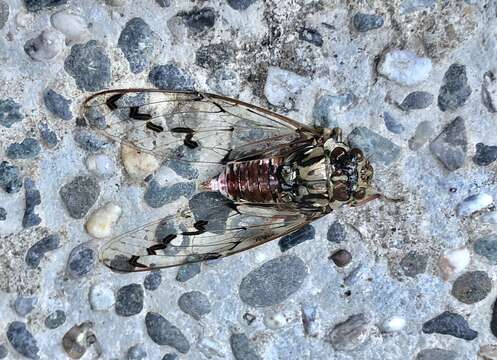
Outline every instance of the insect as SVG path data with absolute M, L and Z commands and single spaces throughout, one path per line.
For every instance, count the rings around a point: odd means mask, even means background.
M 373 168 L 361 150 L 350 146 L 343 140 L 340 128 L 314 128 L 268 110 L 234 99 L 218 95 L 193 91 L 169 91 L 153 89 L 120 89 L 100 92 L 89 97 L 83 104 L 83 116 L 92 128 L 121 144 L 171 164 L 180 165 L 198 173 L 197 193 L 190 198 L 187 208 L 129 231 L 110 240 L 101 251 L 102 262 L 112 269 L 121 272 L 151 270 L 224 257 L 243 251 L 296 231 L 311 222 L 346 204 L 356 206 L 379 197 L 372 189 Z

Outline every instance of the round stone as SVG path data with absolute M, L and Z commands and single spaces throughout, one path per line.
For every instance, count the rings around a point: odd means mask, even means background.
M 474 245 L 474 249 L 477 254 L 486 258 L 493 264 L 491 265 L 497 265 L 497 235 L 488 235 L 480 238 L 475 241 Z
M 44 322 L 46 327 L 50 329 L 54 329 L 62 325 L 66 320 L 66 315 L 64 311 L 60 310 L 56 310 L 56 311 L 46 317 Z
M 190 345 L 184 334 L 179 329 L 158 313 L 149 312 L 146 316 L 145 321 L 147 332 L 151 339 L 158 345 L 167 345 L 172 347 L 182 353 L 186 353 L 190 350 Z
M 15 311 L 18 315 L 23 317 L 30 313 L 34 308 L 38 301 L 37 297 L 18 297 L 15 301 L 13 306 Z
M 147 275 L 144 280 L 144 288 L 150 291 L 154 291 L 155 290 L 160 286 L 162 279 L 161 273 L 158 271 L 154 271 Z
M 67 264 L 67 270 L 70 275 L 75 278 L 82 277 L 88 275 L 92 271 L 95 266 L 97 259 L 97 254 L 93 248 L 89 247 L 88 243 L 84 243 L 77 246 L 71 251 Z
M 195 84 L 193 78 L 185 71 L 172 64 L 168 64 L 164 65 L 157 65 L 153 67 L 149 74 L 149 81 L 156 87 L 160 89 L 169 90 L 189 90 L 193 89 Z
M 39 349 L 35 338 L 27 328 L 25 323 L 17 321 L 14 321 L 9 324 L 7 328 L 7 338 L 9 342 L 15 350 L 25 357 L 31 359 L 39 359 Z
M 105 284 L 96 284 L 91 287 L 89 294 L 89 300 L 92 310 L 99 311 L 104 311 L 109 309 L 113 306 L 115 302 L 115 298 L 113 290 Z
M 145 349 L 140 345 L 134 345 L 128 349 L 127 355 L 127 359 L 130 360 L 142 360 L 147 359 L 147 353 Z
M 155 43 L 153 33 L 148 24 L 141 17 L 135 17 L 127 22 L 118 40 L 118 46 L 121 50 L 129 63 L 131 72 L 136 74 L 142 72 L 149 65 L 154 53 Z
M 70 108 L 71 102 L 61 95 L 51 89 L 48 89 L 44 92 L 43 97 L 44 103 L 48 110 L 54 115 L 58 118 L 65 120 L 70 120 L 72 117 L 72 113 Z
M 415 277 L 417 275 L 425 272 L 427 265 L 427 256 L 423 254 L 420 254 L 414 251 L 411 251 L 405 255 L 400 262 L 400 266 L 405 276 L 411 277 Z
M 199 321 L 202 316 L 211 312 L 211 306 L 207 296 L 202 293 L 198 291 L 191 291 L 181 295 L 178 301 L 178 305 L 181 310 L 195 319 Z
M 336 266 L 340 267 L 344 267 L 348 265 L 351 261 L 352 259 L 352 255 L 348 251 L 344 249 L 342 249 L 335 251 L 330 257 L 330 259 L 334 262 Z
M 472 304 L 485 299 L 492 289 L 492 281 L 486 272 L 482 271 L 471 271 L 463 274 L 456 279 L 452 288 L 451 294 L 460 301 L 467 304 Z
M 70 216 L 76 219 L 80 219 L 84 217 L 92 206 L 94 205 L 100 193 L 100 187 L 98 183 L 94 178 L 86 176 L 78 176 L 68 183 L 61 187 L 59 193 L 66 207 Z
M 131 284 L 122 287 L 118 290 L 116 298 L 115 310 L 118 315 L 126 317 L 135 315 L 141 312 L 143 308 L 143 304 L 144 294 L 142 286 L 139 284 Z

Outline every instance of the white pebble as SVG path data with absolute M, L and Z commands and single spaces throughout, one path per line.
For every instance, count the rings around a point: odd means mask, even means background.
M 480 220 L 484 223 L 491 224 L 497 224 L 497 211 L 493 211 L 491 212 L 485 213 L 480 216 Z
M 33 18 L 31 14 L 23 11 L 21 11 L 15 15 L 15 23 L 18 29 L 19 28 L 23 28 L 27 27 L 29 23 L 33 20 Z
M 412 51 L 394 49 L 386 53 L 379 67 L 379 73 L 389 79 L 402 85 L 409 86 L 417 84 L 427 79 L 432 69 L 432 63 L 429 58 L 419 57 Z
M 114 293 L 112 289 L 103 284 L 94 284 L 90 289 L 89 296 L 89 300 L 92 310 L 100 311 L 104 311 L 109 309 L 113 306 L 115 302 L 115 298 Z
M 446 251 L 440 259 L 439 264 L 440 269 L 445 279 L 450 279 L 453 275 L 461 273 L 469 265 L 471 258 L 471 254 L 468 248 L 460 248 Z
M 81 16 L 73 14 L 66 10 L 62 10 L 53 14 L 50 19 L 52 26 L 58 30 L 65 35 L 67 44 L 81 42 L 85 37 L 88 33 L 87 29 L 87 25 L 85 21 Z
M 292 107 L 292 101 L 296 95 L 300 93 L 309 83 L 308 79 L 295 73 L 277 67 L 269 66 L 264 92 L 265 96 L 270 103 L 277 106 L 284 106 L 288 108 Z
M 86 165 L 88 170 L 97 174 L 103 177 L 108 177 L 113 175 L 115 171 L 115 165 L 113 161 L 107 156 L 103 154 L 93 155 L 89 156 L 86 160 Z
M 273 329 L 274 330 L 282 327 L 286 325 L 287 321 L 284 315 L 283 314 L 278 312 L 279 313 L 269 313 L 265 315 L 264 319 L 264 323 L 269 329 Z
M 396 332 L 402 330 L 406 325 L 406 321 L 404 318 L 397 316 L 393 316 L 385 321 L 381 326 L 381 328 L 382 332 L 386 332 L 387 333 L 392 332 Z
M 475 212 L 479 211 L 484 209 L 492 204 L 493 200 L 492 196 L 484 193 L 479 194 L 470 196 L 463 200 L 457 207 L 456 211 L 458 216 L 463 217 L 469 216 Z
M 121 215 L 122 209 L 117 205 L 109 203 L 92 213 L 86 223 L 86 229 L 89 235 L 95 238 L 103 238 L 108 237 L 112 234 L 112 230 L 113 226 L 117 221 Z
M 63 47 L 63 40 L 61 34 L 53 30 L 44 30 L 38 37 L 28 40 L 25 45 L 25 50 L 28 55 L 34 60 L 38 61 L 42 61 L 49 60 L 55 57 L 62 51 Z
M 141 152 L 132 147 L 123 144 L 121 148 L 121 155 L 124 166 L 127 172 L 132 178 L 139 179 L 143 179 L 157 170 L 160 166 L 159 161 L 152 155 L 147 153 Z

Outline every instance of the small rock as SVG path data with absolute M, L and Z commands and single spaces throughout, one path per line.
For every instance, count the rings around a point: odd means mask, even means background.
M 357 314 L 351 316 L 345 321 L 336 325 L 332 331 L 328 334 L 328 338 L 333 347 L 337 351 L 351 351 L 357 349 L 367 341 L 370 337 L 371 329 L 369 325 L 369 321 L 364 314 Z
M 122 287 L 118 290 L 116 298 L 115 310 L 118 315 L 126 317 L 135 315 L 141 312 L 143 308 L 144 291 L 140 284 L 131 284 Z
M 155 52 L 155 46 L 154 35 L 148 24 L 141 17 L 135 17 L 127 22 L 123 30 L 120 35 L 118 42 L 118 46 L 122 51 L 129 63 L 131 72 L 135 74 L 139 73 L 149 66 Z
M 129 146 L 125 145 L 121 145 L 121 156 L 123 163 L 124 167 L 129 176 L 136 179 L 145 179 L 149 175 L 153 173 L 160 167 L 160 163 L 154 156 L 144 152 L 141 152 Z
M 176 276 L 176 280 L 179 282 L 185 282 L 189 280 L 197 275 L 201 272 L 201 267 L 200 263 L 189 263 L 187 264 L 181 265 L 178 269 L 177 275 Z
M 236 10 L 242 11 L 247 9 L 250 6 L 256 2 L 258 0 L 227 0 L 228 5 L 232 8 Z
M 43 143 L 47 148 L 51 149 L 55 147 L 57 145 L 58 141 L 56 133 L 48 127 L 47 123 L 41 122 L 43 123 L 39 123 L 38 127 Z
M 424 254 L 420 254 L 414 251 L 410 251 L 403 257 L 399 264 L 405 276 L 412 277 L 417 277 L 415 276 L 425 272 L 427 265 L 427 256 Z
M 489 71 L 484 74 L 484 77 L 482 87 L 482 102 L 489 112 L 493 113 L 497 112 L 497 81 L 495 76 L 493 72 Z
M 14 165 L 10 165 L 7 161 L 2 161 L 0 164 L 0 185 L 4 190 L 5 192 L 10 193 L 14 193 L 18 192 L 22 186 L 21 176 L 18 167 Z
M 201 192 L 191 197 L 189 201 L 189 207 L 194 215 L 194 217 L 197 221 L 202 220 L 208 221 L 206 228 L 207 230 L 217 234 L 223 234 L 226 226 L 226 222 L 228 217 L 232 211 L 229 201 L 218 192 Z M 211 210 L 215 208 L 215 212 Z
M 14 124 L 21 121 L 24 117 L 20 111 L 21 106 L 11 99 L 7 98 L 8 99 L 0 99 L 0 125 L 9 128 Z
M 182 196 L 189 196 L 194 192 L 195 188 L 195 184 L 191 182 L 186 182 L 176 183 L 170 186 L 161 187 L 155 180 L 151 180 L 147 189 L 144 195 L 144 200 L 150 207 L 154 208 L 158 208 L 177 200 Z
M 411 13 L 421 9 L 431 8 L 432 10 L 436 5 L 436 0 L 405 0 L 401 3 L 400 8 L 400 14 L 403 14 L 402 15 Z
M 241 87 L 240 79 L 238 75 L 235 71 L 225 68 L 217 68 L 211 75 L 207 80 L 207 85 L 216 93 L 226 95 L 224 96 L 238 97 Z
M 6 208 L 0 207 L 0 221 L 5 221 L 7 218 L 7 211 L 4 209 Z
M 377 29 L 382 27 L 384 23 L 383 17 L 381 16 L 372 14 L 356 13 L 353 18 L 353 23 L 356 30 L 360 32 L 366 32 L 372 30 Z
M 467 152 L 467 139 L 465 123 L 461 117 L 457 117 L 448 125 L 447 125 L 434 141 L 430 144 L 430 150 L 441 162 L 449 171 L 453 171 L 463 166 Z
M 45 326 L 49 329 L 55 329 L 65 323 L 66 319 L 66 315 L 64 311 L 60 310 L 56 310 L 56 311 L 52 313 L 48 316 L 46 317 L 44 322 Z
M 269 306 L 281 303 L 298 290 L 302 285 L 307 275 L 307 269 L 303 261 L 298 256 L 281 256 L 265 263 L 256 269 L 252 271 L 243 278 L 239 287 L 239 295 L 243 302 L 251 306 L 261 307 L 262 306 Z
M 345 228 L 342 224 L 337 221 L 336 221 L 332 223 L 328 229 L 327 236 L 327 240 L 334 243 L 340 243 L 346 240 L 346 233 Z
M 38 301 L 39 300 L 35 297 L 24 297 L 18 296 L 15 301 L 13 305 L 15 312 L 20 316 L 24 317 L 31 312 L 34 308 Z
M 477 143 L 476 146 L 476 152 L 473 158 L 473 162 L 478 165 L 481 166 L 487 166 L 494 162 L 497 158 L 497 146 L 489 146 L 482 143 Z
M 181 310 L 185 313 L 191 316 L 196 320 L 200 320 L 202 316 L 211 312 L 211 306 L 207 296 L 202 293 L 198 291 L 191 291 L 181 295 L 178 301 L 178 305 Z
M 100 187 L 98 183 L 94 178 L 86 176 L 77 176 L 70 182 L 61 187 L 59 193 L 67 209 L 70 216 L 75 219 L 82 219 L 87 214 L 89 210 L 95 203 L 100 193 Z
M 68 0 L 23 0 L 25 6 L 28 11 L 33 12 L 39 11 L 44 9 L 48 9 L 54 7 L 55 7 L 66 4 Z
M 36 189 L 35 184 L 30 178 L 25 178 L 24 182 L 25 194 L 25 208 L 24 215 L 22 220 L 22 224 L 24 228 L 32 227 L 41 224 L 41 219 L 35 211 L 35 207 L 41 204 L 41 199 L 40 192 Z
M 53 234 L 46 236 L 34 244 L 27 252 L 25 259 L 25 261 L 30 268 L 36 268 L 40 265 L 41 260 L 47 252 L 52 251 L 58 248 L 60 244 L 60 239 L 58 234 Z
M 73 130 L 73 137 L 78 146 L 84 150 L 88 152 L 93 153 L 98 152 L 108 145 L 108 141 L 97 137 L 92 132 L 82 128 L 77 128 Z
M 492 314 L 490 324 L 490 329 L 492 333 L 496 338 L 497 336 L 497 301 L 495 301 L 493 305 L 492 312 Z
M 59 31 L 65 36 L 66 40 L 66 44 L 69 44 L 81 42 L 88 34 L 88 27 L 85 20 L 81 16 L 74 14 L 67 10 L 62 10 L 52 14 L 50 19 L 52 26 Z
M 330 256 L 330 259 L 334 262 L 336 266 L 340 267 L 344 267 L 348 265 L 352 260 L 352 255 L 347 250 L 341 249 L 336 251 Z
M 433 129 L 432 125 L 430 121 L 422 121 L 417 125 L 414 136 L 408 140 L 408 145 L 411 150 L 415 151 L 421 148 L 428 140 L 433 134 Z
M 153 291 L 157 289 L 160 285 L 162 280 L 161 273 L 158 271 L 153 271 L 146 276 L 144 280 L 144 288 L 150 291 Z
M 105 178 L 112 176 L 115 172 L 116 168 L 114 163 L 107 155 L 101 154 L 97 154 L 95 155 L 90 155 L 86 160 L 86 166 L 88 170 L 96 174 Z
M 192 10 L 187 12 L 183 11 L 180 12 L 176 15 L 181 18 L 188 29 L 190 34 L 194 35 L 198 35 L 206 31 L 214 26 L 216 19 L 216 14 L 212 8 L 208 7 L 203 8 L 199 8 L 195 6 Z
M 38 36 L 27 41 L 24 46 L 24 50 L 28 55 L 32 59 L 36 61 L 47 61 L 52 59 L 56 57 L 62 50 L 64 46 L 62 37 L 59 33 L 53 30 L 44 30 Z
M 478 354 L 482 359 L 483 360 L 497 360 L 497 346 L 495 345 L 481 345 Z
M 423 326 L 422 331 L 427 334 L 436 333 L 440 334 L 449 335 L 466 340 L 473 340 L 478 336 L 478 332 L 475 331 L 470 328 L 467 322 L 461 315 L 446 311 L 434 318 L 424 323 Z
M 91 328 L 95 325 L 91 322 L 87 321 L 77 325 L 75 325 L 67 331 L 64 335 L 62 339 L 62 344 L 65 351 L 71 359 L 78 359 L 82 357 L 90 346 L 94 344 L 99 345 L 95 336 Z
M 302 322 L 305 334 L 309 336 L 318 336 L 317 311 L 317 307 L 312 305 L 307 305 L 303 304 L 301 307 L 301 312 Z
M 7 348 L 4 344 L 0 344 L 0 359 L 3 359 L 7 357 L 8 353 L 9 353 Z
M 70 253 L 67 265 L 67 271 L 71 276 L 75 278 L 79 278 L 88 275 L 92 271 L 95 266 L 98 256 L 94 249 L 90 248 L 86 242 L 75 247 Z
M 464 65 L 456 64 L 452 64 L 444 75 L 443 84 L 440 89 L 438 100 L 438 106 L 443 111 L 449 110 L 453 111 L 464 105 L 464 104 L 471 94 L 471 89 L 468 84 L 468 80 L 466 74 L 466 68 Z
M 157 88 L 165 90 L 192 90 L 196 84 L 190 74 L 183 70 L 172 64 L 168 64 L 166 65 L 157 65 L 153 67 L 149 74 L 148 78 L 151 83 Z
M 177 354 L 173 353 L 168 353 L 164 355 L 161 360 L 178 360 L 179 358 Z
M 488 224 L 497 224 L 497 211 L 490 211 L 492 212 L 488 212 L 481 215 L 479 219 L 482 222 Z
M 385 111 L 383 115 L 385 126 L 389 131 L 395 134 L 399 134 L 403 132 L 405 130 L 402 124 L 389 113 Z
M 130 360 L 142 360 L 147 359 L 147 353 L 145 349 L 140 345 L 135 345 L 131 347 L 130 347 L 127 352 L 127 359 Z
M 318 98 L 313 109 L 313 118 L 316 125 L 323 127 L 336 127 L 336 115 L 347 111 L 357 104 L 357 99 L 355 95 L 351 93 L 343 93 L 336 95 L 324 95 Z
M 270 66 L 268 70 L 264 90 L 264 94 L 269 102 L 273 105 L 289 108 L 293 108 L 293 101 L 309 83 L 308 79 L 295 73 L 276 67 Z
M 432 348 L 434 349 L 426 349 L 422 350 L 417 354 L 416 359 L 417 360 L 458 360 L 459 356 L 457 352 L 436 348 Z
M 167 345 L 172 347 L 181 353 L 187 353 L 190 349 L 190 344 L 180 329 L 175 326 L 158 313 L 148 312 L 145 319 L 145 322 L 148 334 L 153 341 L 159 345 Z
M 215 69 L 220 67 L 220 64 L 228 65 L 233 62 L 235 57 L 235 53 L 232 47 L 227 43 L 217 43 L 215 44 L 208 44 L 200 46 L 196 52 L 195 63 L 199 66 L 203 68 L 210 69 Z
M 230 344 L 233 355 L 236 360 L 261 360 L 262 358 L 258 355 L 250 341 L 248 337 L 244 334 L 232 334 L 230 338 Z
M 115 302 L 115 298 L 113 290 L 105 284 L 98 283 L 94 285 L 90 288 L 89 295 L 89 300 L 92 310 L 97 311 L 104 311 L 109 310 L 113 306 Z
M 41 151 L 41 147 L 39 143 L 36 139 L 32 138 L 26 138 L 20 143 L 13 143 L 8 146 L 6 152 L 6 156 L 11 159 L 32 159 L 36 157 Z
M 70 108 L 71 102 L 61 95 L 51 89 L 48 89 L 44 92 L 43 97 L 44 103 L 48 110 L 54 115 L 59 118 L 63 120 L 70 120 L 72 117 L 72 113 Z
M 394 49 L 386 53 L 378 69 L 379 73 L 387 78 L 400 84 L 400 85 L 409 86 L 415 85 L 427 79 L 432 69 L 432 63 L 429 58 L 419 57 L 414 53 L 410 51 Z
M 74 78 L 79 89 L 86 91 L 98 91 L 108 87 L 111 79 L 111 65 L 110 60 L 103 47 L 98 46 L 96 40 L 92 40 L 84 44 L 77 44 L 72 47 L 69 56 L 65 59 L 64 66 L 66 72 Z
M 267 328 L 274 330 L 278 329 L 286 325 L 287 324 L 287 320 L 284 315 L 280 312 L 270 312 L 264 315 L 264 324 L 265 324 Z
M 323 39 L 322 36 L 317 30 L 308 28 L 304 28 L 300 31 L 299 35 L 299 39 L 305 41 L 314 45 L 318 47 L 322 47 L 323 43 Z
M 381 331 L 385 333 L 389 333 L 396 332 L 400 331 L 405 328 L 406 324 L 406 320 L 402 317 L 398 316 L 394 316 L 390 318 L 389 318 L 382 323 L 381 327 Z
M 432 104 L 434 99 L 433 95 L 427 92 L 423 91 L 415 91 L 410 93 L 409 93 L 399 106 L 402 110 L 406 111 L 413 110 L 424 109 L 428 107 Z
M 492 265 L 497 265 L 497 235 L 488 235 L 480 238 L 475 241 L 474 246 L 474 250 L 478 255 L 483 256 L 490 261 Z
M 390 165 L 397 160 L 401 152 L 400 147 L 384 137 L 365 127 L 356 127 L 348 136 L 348 141 L 351 146 L 361 149 L 371 161 L 380 163 L 386 166 Z
M 0 30 L 4 27 L 8 20 L 9 16 L 9 6 L 4 0 L 0 0 Z M 0 358 L 2 358 L 1 355 Z
M 171 0 L 156 0 L 156 2 L 160 7 L 165 8 L 169 7 L 171 4 Z
M 485 209 L 493 203 L 493 198 L 490 194 L 481 193 L 476 195 L 472 195 L 466 198 L 461 202 L 457 205 L 456 212 L 459 217 L 465 217 L 469 216 L 475 212 Z
M 297 245 L 306 241 L 314 239 L 315 235 L 315 231 L 314 227 L 310 225 L 307 225 L 302 228 L 288 235 L 284 236 L 278 241 L 278 245 L 280 248 L 281 252 L 285 252 L 291 248 Z
M 458 249 L 454 249 L 446 251 L 440 259 L 439 266 L 443 274 L 445 279 L 449 279 L 452 275 L 460 273 L 469 265 L 471 258 L 470 251 L 466 248 L 462 248 Z
M 167 161 L 167 166 L 172 170 L 178 175 L 190 180 L 192 180 L 198 178 L 198 170 L 195 168 L 189 163 L 184 161 L 174 160 L 169 160 L 171 161 Z
M 98 209 L 91 214 L 88 219 L 85 226 L 87 231 L 89 235 L 95 238 L 99 239 L 111 236 L 112 234 L 113 227 L 120 217 L 122 210 L 120 206 L 110 203 Z
M 7 330 L 7 338 L 12 347 L 19 353 L 25 357 L 31 359 L 40 359 L 38 354 L 39 350 L 36 339 L 33 336 L 30 331 L 26 328 L 26 324 L 18 321 L 14 321 L 9 324 Z
M 481 301 L 487 297 L 492 288 L 492 281 L 485 271 L 471 271 L 463 274 L 457 278 L 453 284 L 451 294 L 457 299 L 466 304 L 472 304 Z

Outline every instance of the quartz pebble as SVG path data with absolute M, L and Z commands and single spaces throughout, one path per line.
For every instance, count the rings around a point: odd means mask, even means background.
M 463 274 L 454 281 L 451 293 L 458 300 L 466 304 L 474 304 L 486 298 L 492 289 L 492 281 L 486 272 L 482 271 L 471 271 Z
M 145 321 L 147 332 L 151 339 L 158 345 L 167 345 L 172 347 L 181 353 L 186 354 L 190 349 L 190 344 L 185 336 L 180 329 L 175 326 L 162 316 L 160 314 L 152 312 L 148 312 L 145 318 Z
M 84 18 L 76 14 L 72 13 L 68 10 L 63 10 L 53 13 L 50 20 L 53 27 L 59 31 L 65 36 L 66 40 L 66 44 L 71 44 L 75 43 L 80 42 L 88 35 L 88 27 Z
M 440 162 L 444 165 L 447 170 L 452 171 L 456 170 L 463 166 L 466 158 L 468 148 L 468 144 L 465 123 L 461 117 L 457 117 L 452 122 L 448 124 L 438 136 L 430 145 L 430 150 Z
M 461 202 L 457 205 L 456 212 L 459 217 L 466 217 L 478 211 L 485 209 L 493 203 L 493 198 L 490 194 L 481 193 L 476 195 L 472 195 L 466 198 Z
M 380 163 L 386 166 L 390 165 L 397 160 L 400 154 L 400 147 L 395 144 L 386 138 L 365 127 L 357 127 L 349 134 L 347 138 L 351 146 L 362 149 L 366 156 L 366 157 L 370 158 L 373 163 Z
M 135 315 L 141 312 L 143 308 L 144 291 L 140 284 L 131 284 L 122 287 L 117 291 L 115 307 L 115 310 L 118 315 L 126 317 Z
M 356 13 L 353 18 L 353 23 L 356 30 L 360 32 L 366 32 L 372 30 L 377 29 L 382 27 L 384 23 L 383 17 L 378 15 L 372 14 Z
M 336 325 L 328 335 L 328 340 L 336 351 L 351 351 L 357 349 L 369 339 L 372 330 L 367 317 L 363 314 L 357 314 L 351 316 L 345 321 Z
M 29 359 L 39 359 L 39 349 L 35 338 L 27 328 L 25 323 L 17 321 L 14 321 L 9 324 L 7 328 L 7 338 L 12 347 L 19 353 L 25 357 Z
M 470 328 L 468 322 L 460 315 L 447 311 L 428 321 L 423 324 L 422 331 L 427 334 L 438 333 L 438 334 L 449 335 L 466 340 L 473 340 L 478 336 L 478 332 L 477 332 Z
M 41 147 L 39 143 L 36 139 L 32 138 L 26 138 L 20 143 L 13 143 L 8 146 L 6 152 L 6 156 L 11 159 L 17 160 L 18 159 L 32 159 L 39 155 L 40 151 L 41 151 Z
M 469 249 L 465 248 L 461 248 L 459 249 L 454 249 L 446 251 L 440 259 L 439 264 L 440 269 L 445 279 L 449 279 L 453 275 L 460 273 L 469 265 L 471 259 L 471 255 Z
M 230 344 L 233 355 L 236 360 L 261 360 L 262 358 L 258 355 L 250 341 L 248 337 L 244 334 L 232 334 L 230 338 Z
M 476 151 L 473 160 L 474 163 L 480 166 L 487 166 L 494 162 L 497 158 L 497 146 L 489 146 L 482 143 L 477 143 L 476 146 Z
M 88 170 L 100 176 L 104 177 L 110 177 L 115 173 L 116 169 L 114 162 L 106 155 L 102 154 L 96 154 L 94 155 L 90 155 L 86 160 L 86 166 Z
M 145 179 L 149 175 L 153 173 L 160 167 L 160 163 L 154 156 L 147 153 L 141 152 L 131 147 L 126 145 L 121 145 L 121 156 L 123 163 L 125 169 L 129 176 L 136 179 Z
M 384 56 L 378 68 L 380 74 L 393 81 L 405 86 L 411 86 L 422 82 L 428 78 L 432 69 L 432 63 L 429 58 L 419 57 L 412 51 L 394 49 L 387 52 Z
M 62 325 L 63 325 L 66 320 L 66 315 L 64 311 L 60 310 L 56 310 L 56 311 L 52 313 L 48 316 L 46 317 L 44 322 L 45 326 L 49 329 L 55 329 Z
M 483 104 L 489 112 L 493 113 L 497 113 L 497 80 L 495 74 L 491 71 L 489 71 L 484 74 L 484 77 L 482 87 L 482 100 Z
M 23 228 L 27 228 L 39 225 L 41 223 L 41 219 L 39 215 L 35 211 L 36 206 L 41 205 L 41 197 L 40 193 L 36 187 L 34 181 L 29 178 L 24 178 L 25 198 L 25 209 L 22 221 Z
M 90 288 L 89 295 L 89 300 L 92 310 L 99 311 L 104 311 L 109 310 L 113 306 L 115 302 L 115 298 L 113 290 L 105 284 L 99 283 L 94 285 Z
M 104 206 L 91 214 L 88 219 L 85 226 L 88 233 L 91 236 L 99 239 L 111 236 L 112 234 L 113 227 L 118 220 L 122 212 L 121 207 L 115 204 L 109 203 Z
M 70 120 L 72 117 L 72 113 L 70 109 L 71 101 L 67 99 L 58 93 L 51 89 L 46 89 L 43 95 L 44 104 L 51 113 L 57 117 L 63 120 Z
M 157 65 L 152 68 L 149 74 L 148 78 L 151 83 L 156 87 L 160 89 L 173 90 L 190 90 L 194 88 L 195 84 L 194 80 L 189 73 L 173 64 L 167 64 L 165 65 Z
M 52 251 L 58 248 L 60 244 L 60 238 L 58 234 L 52 234 L 47 236 L 46 236 L 34 244 L 27 252 L 25 259 L 25 261 L 30 268 L 37 268 L 43 258 L 47 252 Z
M 472 90 L 468 84 L 468 80 L 466 74 L 466 68 L 464 65 L 456 64 L 452 64 L 444 75 L 443 84 L 440 89 L 438 100 L 438 105 L 441 111 L 445 111 L 449 110 L 453 111 L 463 106 L 471 94 Z
M 44 30 L 38 36 L 27 41 L 24 46 L 24 51 L 28 54 L 30 58 L 36 61 L 46 61 L 50 60 L 54 58 L 62 51 L 63 47 L 63 40 L 61 34 L 54 30 Z
M 436 348 L 431 348 L 433 349 L 425 349 L 420 351 L 417 355 L 415 360 L 462 360 L 456 352 L 448 350 Z
M 97 261 L 97 253 L 88 243 L 84 243 L 77 246 L 71 251 L 67 264 L 67 272 L 74 278 L 78 278 L 89 275 L 93 269 Z
M 15 312 L 20 316 L 24 317 L 30 313 L 34 308 L 38 301 L 39 300 L 35 297 L 26 297 L 18 296 L 13 305 Z
M 406 321 L 403 317 L 397 316 L 393 316 L 393 317 L 386 319 L 381 325 L 381 331 L 386 333 L 397 332 L 403 329 L 406 325 Z
M 95 203 L 100 193 L 100 187 L 97 181 L 93 177 L 85 176 L 77 176 L 71 181 L 60 188 L 59 193 L 66 207 L 70 216 L 75 219 L 82 219 L 88 212 Z
M 269 102 L 273 105 L 289 108 L 293 108 L 293 102 L 296 98 L 309 83 L 308 79 L 295 73 L 276 67 L 270 66 L 267 73 L 267 77 L 264 89 L 264 94 Z
M 287 324 L 287 320 L 285 316 L 285 315 L 280 312 L 269 312 L 265 314 L 264 319 L 264 324 L 265 324 L 267 328 L 274 330 L 278 329 L 286 325 Z
M 193 291 L 182 294 L 178 300 L 178 305 L 181 310 L 185 313 L 191 316 L 196 320 L 200 320 L 202 316 L 207 314 L 211 312 L 211 305 L 206 295 L 198 291 Z
M 314 227 L 310 225 L 307 225 L 302 228 L 288 235 L 284 236 L 278 241 L 278 245 L 280 248 L 281 252 L 285 252 L 291 248 L 297 245 L 306 241 L 314 239 L 315 231 Z

